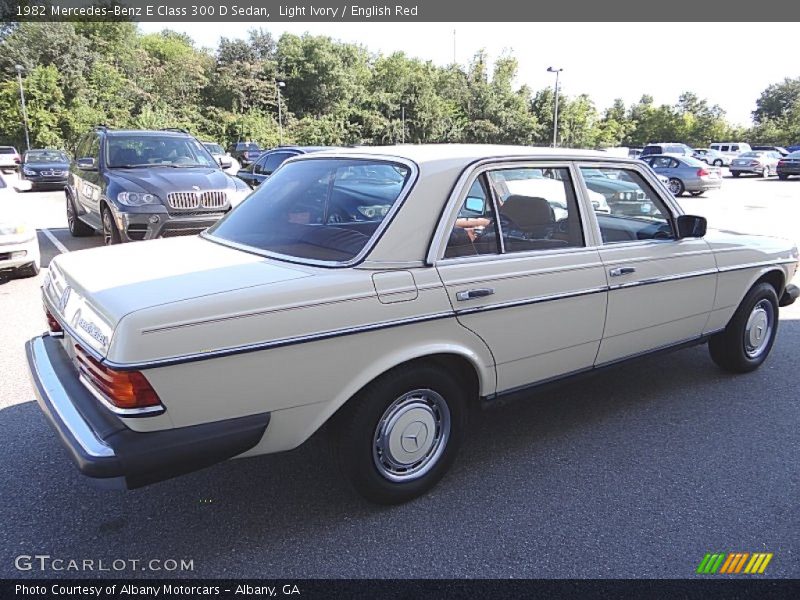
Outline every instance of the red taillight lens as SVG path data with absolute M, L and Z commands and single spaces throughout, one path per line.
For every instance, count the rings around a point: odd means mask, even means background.
M 19 164 L 21 162 L 21 158 L 18 155 L 14 157 L 14 159 L 15 163 Z
M 78 361 L 80 373 L 112 404 L 118 408 L 127 409 L 142 408 L 160 406 L 161 402 L 155 391 L 141 372 L 135 371 L 118 371 L 106 367 L 86 353 L 80 346 L 76 346 L 76 356 Z
M 48 328 L 51 333 L 63 333 L 63 330 L 59 322 L 55 318 L 46 306 L 44 308 Z
M 703 168 L 699 168 L 697 172 L 697 176 L 702 177 L 709 176 L 710 174 L 710 172 Z

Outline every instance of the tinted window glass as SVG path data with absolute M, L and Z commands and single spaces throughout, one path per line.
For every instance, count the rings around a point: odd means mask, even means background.
M 289 164 L 275 173 L 238 207 L 209 230 L 212 236 L 260 250 L 297 259 L 307 259 L 330 262 L 345 262 L 355 257 L 366 245 L 397 201 L 410 173 L 410 169 L 404 165 L 388 162 L 334 158 L 299 161 Z
M 0 147 L 0 154 L 16 154 L 16 150 L 12 147 Z
M 654 239 L 674 239 L 668 211 L 651 187 L 647 184 L 639 173 L 633 170 L 614 168 L 602 168 L 604 173 L 618 185 L 607 186 L 604 192 L 610 209 L 610 214 L 596 214 L 604 244 Z M 587 185 L 592 190 L 592 180 L 585 177 Z M 585 168 L 581 168 L 582 174 Z
M 496 222 L 492 200 L 487 191 L 483 175 L 472 184 L 463 204 L 449 238 L 445 254 L 446 258 L 487 254 L 498 253 L 497 230 L 492 225 Z
M 41 151 L 30 151 L 25 154 L 25 163 L 31 163 L 69 162 L 69 160 L 63 152 L 51 150 L 43 150 Z
M 584 243 L 575 193 L 568 169 L 564 168 L 519 168 L 488 172 L 488 178 L 496 193 L 499 205 L 498 216 L 503 243 L 506 252 L 555 249 L 573 246 L 582 246 Z
M 264 159 L 259 161 L 255 171 L 257 173 L 261 173 L 266 175 L 270 175 L 287 159 L 295 154 L 284 152 L 276 152 L 270 154 Z
M 168 166 L 183 167 L 208 167 L 219 168 L 218 164 L 201 143 L 191 137 L 148 135 L 116 135 L 107 137 L 106 159 L 110 168 L 131 167 Z

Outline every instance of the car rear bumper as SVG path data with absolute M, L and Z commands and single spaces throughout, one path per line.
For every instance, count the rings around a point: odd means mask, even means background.
M 34 262 L 38 263 L 40 259 L 40 253 L 37 239 L 35 238 L 18 243 L 0 245 L 0 271 L 7 269 L 14 269 Z
M 26 342 L 26 354 L 31 378 L 38 403 L 81 473 L 96 480 L 104 487 L 136 488 L 197 470 L 239 455 L 255 446 L 262 439 L 270 420 L 270 413 L 264 413 L 187 427 L 141 433 L 129 429 L 121 419 L 102 406 L 80 382 L 71 363 L 56 338 L 45 335 Z
M 800 165 L 793 165 L 791 166 L 778 166 L 776 170 L 777 174 L 792 175 L 800 175 Z
M 686 189 L 689 191 L 703 191 L 720 189 L 722 186 L 722 180 L 719 178 L 711 178 L 707 179 L 699 179 L 686 181 Z
M 763 174 L 764 170 L 767 167 L 761 166 L 757 166 L 734 165 L 730 165 L 729 169 L 731 173 L 737 172 L 740 173 Z

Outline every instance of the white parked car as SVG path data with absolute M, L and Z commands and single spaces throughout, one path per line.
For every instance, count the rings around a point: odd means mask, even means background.
M 17 210 L 11 207 L 11 198 L 14 193 L 9 188 L 4 179 L 0 176 L 0 272 L 12 272 L 16 275 L 26 277 L 36 276 L 40 271 L 40 251 L 36 229 L 27 224 Z
M 239 162 L 223 149 L 221 145 L 215 142 L 202 142 L 203 145 L 215 159 L 223 170 L 227 173 L 235 176 L 241 168 L 241 166 Z
M 467 412 L 477 406 L 526 393 L 531 387 L 666 349 L 708 342 L 712 359 L 725 370 L 744 373 L 760 366 L 771 350 L 778 327 L 778 307 L 792 303 L 799 293 L 789 282 L 797 269 L 798 250 L 787 241 L 708 231 L 704 218 L 686 215 L 644 162 L 595 152 L 496 146 L 411 145 L 334 150 L 293 157 L 239 206 L 202 235 L 64 253 L 53 259 L 43 292 L 50 332 L 27 343 L 27 358 L 40 405 L 82 473 L 111 485 L 142 486 L 229 459 L 283 451 L 297 447 L 328 422 L 334 455 L 346 478 L 368 499 L 385 504 L 406 501 L 429 490 L 449 469 L 465 436 Z M 650 204 L 635 214 L 595 213 L 582 170 L 602 168 L 636 184 Z M 546 177 L 559 182 L 565 206 L 558 219 L 547 197 L 503 192 L 509 170 L 515 182 Z

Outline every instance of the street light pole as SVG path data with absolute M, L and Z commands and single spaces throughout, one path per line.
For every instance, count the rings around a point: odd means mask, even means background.
M 281 94 L 280 90 L 286 85 L 284 81 L 276 81 L 276 87 L 278 110 L 279 134 L 279 145 L 283 145 L 282 118 L 281 98 Z
M 30 146 L 28 122 L 24 94 L 21 72 L 24 70 L 22 65 L 17 64 L 15 68 L 17 72 L 20 92 L 21 104 L 25 134 L 26 146 L 26 150 L 30 150 Z
M 555 82 L 555 90 L 554 113 L 553 136 L 553 148 L 557 147 L 558 119 L 559 88 L 559 75 L 563 70 L 563 68 L 555 68 L 551 66 L 547 70 L 548 72 L 555 73 L 556 77 Z

